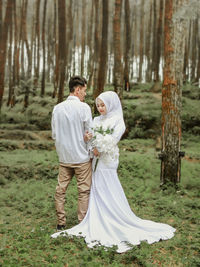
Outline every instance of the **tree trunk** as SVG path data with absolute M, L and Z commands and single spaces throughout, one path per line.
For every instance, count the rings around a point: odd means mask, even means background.
M 58 36 L 59 34 L 58 48 L 59 68 L 59 84 L 58 99 L 58 103 L 62 102 L 63 101 L 64 91 L 65 73 L 66 61 L 66 14 L 66 9 L 65 0 L 58 0 Z
M 115 92 L 119 95 L 120 99 L 122 99 L 123 91 L 123 71 L 121 59 L 121 45 L 120 40 L 121 32 L 120 21 L 121 21 L 120 17 L 122 5 L 122 0 L 115 0 L 115 11 L 113 23 L 113 33 L 114 41 L 113 39 L 114 49 L 114 71 L 113 75 L 114 79 L 114 88 Z
M 161 165 L 161 185 L 170 183 L 175 184 L 180 181 L 181 171 L 180 164 L 180 160 L 181 122 L 180 114 L 181 110 L 181 89 L 183 77 L 182 78 L 183 70 L 184 47 L 185 35 L 185 29 L 183 21 L 177 20 L 173 22 L 173 15 L 179 6 L 176 6 L 174 0 L 166 0 L 165 5 L 165 13 L 164 34 L 165 38 L 164 43 L 164 57 L 165 61 L 164 70 L 164 78 L 162 88 L 162 152 L 160 156 L 162 160 Z
M 128 91 L 130 90 L 129 73 L 129 66 L 130 52 L 131 38 L 130 33 L 131 35 L 130 20 L 130 7 L 129 0 L 125 0 L 125 52 L 124 59 L 125 63 L 124 70 L 124 88 L 127 92 Z
M 36 19 L 35 36 L 35 68 L 34 86 L 34 90 L 37 90 L 38 86 L 39 75 L 40 65 L 40 0 L 37 0 L 36 5 Z
M 0 41 L 2 37 L 2 11 L 3 5 L 3 1 L 0 1 Z
M 82 0 L 82 23 L 81 40 L 81 76 L 84 76 L 84 67 L 85 51 L 85 42 L 86 26 L 86 20 L 85 22 L 86 14 L 86 4 L 85 0 Z
M 0 109 L 1 109 L 3 101 L 4 87 L 5 69 L 6 58 L 7 48 L 7 44 L 9 25 L 10 25 L 12 16 L 13 0 L 7 0 L 7 4 L 5 16 L 2 28 L 2 37 L 0 40 Z
M 20 55 L 20 80 L 25 80 L 25 73 L 24 56 L 24 28 L 25 12 L 25 0 L 23 0 L 20 4 L 20 29 L 19 27 L 20 31 L 19 43 Z
M 93 75 L 93 96 L 94 100 L 96 96 L 95 92 L 97 89 L 97 81 L 99 65 L 99 49 L 100 45 L 99 28 L 100 23 L 99 12 L 99 0 L 95 0 L 94 4 L 95 6 L 95 27 L 94 36 L 95 34 L 94 41 L 94 58 Z
M 198 82 L 199 83 L 199 87 L 200 87 L 200 36 L 198 33 L 197 42 L 198 51 L 197 56 L 198 54 L 197 59 L 197 71 L 196 82 Z M 199 28 L 199 25 L 196 27 L 198 27 L 197 32 Z
M 97 87 L 94 93 L 94 97 L 96 98 L 102 91 L 103 93 L 106 78 L 107 70 L 107 63 L 108 45 L 108 21 L 109 23 L 108 16 L 108 2 L 107 0 L 103 0 L 102 17 L 103 22 L 102 29 L 101 47 L 100 54 L 99 66 L 98 75 L 98 80 Z
M 13 77 L 12 69 L 13 71 L 12 66 L 12 50 L 13 34 L 13 27 L 12 16 L 11 14 L 11 19 L 9 34 L 9 42 L 8 59 L 8 64 L 9 80 L 9 88 L 8 97 L 7 106 L 10 106 L 8 105 L 14 106 L 12 105 L 13 89 L 13 82 L 12 75 Z
M 197 50 L 197 46 L 198 30 L 198 20 L 197 18 L 193 21 L 192 26 L 193 24 L 192 30 L 193 34 L 192 35 L 192 51 L 191 68 L 191 81 L 194 82 L 196 77 L 195 78 L 196 74 L 196 65 L 198 52 Z
M 57 3 L 56 1 L 58 0 L 54 0 L 54 22 L 53 26 L 54 25 L 53 29 L 54 35 L 53 33 L 54 37 L 54 41 L 55 57 L 55 62 L 54 77 L 53 81 L 54 85 L 54 90 L 52 96 L 52 98 L 55 98 L 57 96 L 57 92 L 59 77 L 59 65 L 58 54 L 57 33 Z
M 27 75 L 27 79 L 31 79 L 32 71 L 32 51 L 29 46 L 27 35 L 27 14 L 28 0 L 26 0 L 25 5 L 24 15 L 23 22 L 23 40 L 25 44 L 27 53 L 28 63 Z
M 66 62 L 67 70 L 68 70 L 66 74 L 66 82 L 67 80 L 69 79 L 67 78 L 72 76 L 72 57 L 73 53 L 71 52 L 73 48 L 73 38 L 74 30 L 73 13 L 73 2 L 74 1 L 70 0 L 69 3 L 67 14 L 67 46 L 66 48 L 68 57 L 67 55 L 67 59 Z
M 43 56 L 43 69 L 42 73 L 41 90 L 41 97 L 43 97 L 45 93 L 45 82 L 46 66 L 46 53 L 45 36 L 45 31 L 46 17 L 47 1 L 48 0 L 44 0 L 43 16 L 42 33 L 42 40 Z
M 160 64 L 161 50 L 162 31 L 163 12 L 163 0 L 160 0 L 160 5 L 159 16 L 157 30 L 157 45 L 156 54 L 157 52 L 156 56 L 155 61 L 156 59 L 155 66 L 155 70 L 154 81 L 157 82 L 160 80 L 159 77 L 159 68 Z
M 152 48 L 151 50 L 152 46 L 151 38 L 152 30 L 152 2 L 150 2 L 150 13 L 149 17 L 147 30 L 146 35 L 147 35 L 146 40 L 146 46 L 145 48 L 147 61 L 146 76 L 146 82 L 150 82 L 152 81 L 152 77 L 151 66 L 152 65 L 151 61 L 151 57 L 152 53 L 151 54 Z
M 12 76 L 13 82 L 12 80 L 13 86 L 11 99 L 11 103 L 10 104 L 12 108 L 15 104 L 15 87 L 18 83 L 19 85 L 19 56 L 18 39 L 18 25 L 17 20 L 16 7 L 16 3 L 14 0 L 13 5 L 13 17 L 14 25 L 13 23 L 14 31 L 14 43 L 13 60 L 12 72 Z
M 191 21 L 190 21 L 188 29 L 187 37 L 185 43 L 184 59 L 183 75 L 183 82 L 185 82 L 189 79 L 188 72 L 189 56 L 190 39 L 191 25 Z
M 140 52 L 139 69 L 139 76 L 138 81 L 140 82 L 142 81 L 142 77 L 143 73 L 142 74 L 143 60 L 143 52 L 144 48 L 143 50 L 144 43 L 143 45 L 144 39 L 144 0 L 141 1 L 140 18 L 141 18 L 140 23 L 140 50 L 139 48 Z
M 151 76 L 153 76 L 153 80 L 156 81 L 155 78 L 156 78 L 155 76 L 157 60 L 157 30 L 156 32 L 157 26 L 157 15 L 156 8 L 157 10 L 156 5 L 156 0 L 153 0 L 153 32 L 152 49 L 152 69 L 151 71 L 153 75 Z
M 94 37 L 93 39 L 92 37 L 95 35 L 93 35 L 93 31 L 94 9 L 94 2 L 92 1 L 91 11 L 90 13 L 89 28 L 88 33 L 87 40 L 89 51 L 89 57 L 87 69 L 88 77 L 89 75 L 87 86 L 89 88 L 91 88 L 91 86 L 93 74 L 94 55 L 92 46 Z

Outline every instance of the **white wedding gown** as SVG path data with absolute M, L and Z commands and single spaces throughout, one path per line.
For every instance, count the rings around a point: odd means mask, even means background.
M 118 246 L 117 252 L 120 253 L 124 252 L 130 249 L 129 243 L 133 245 L 139 245 L 141 241 L 146 241 L 151 244 L 160 240 L 166 240 L 172 238 L 176 229 L 166 224 L 158 223 L 148 220 L 144 220 L 136 216 L 130 208 L 117 174 L 118 160 L 114 162 L 106 163 L 100 158 L 95 172 L 93 172 L 92 183 L 89 204 L 87 214 L 81 223 L 69 229 L 53 234 L 52 237 L 55 238 L 62 234 L 63 235 L 72 235 L 84 237 L 88 247 L 92 247 L 96 245 L 102 245 L 106 247 L 112 247 L 114 244 Z M 118 131 L 115 131 L 115 137 L 119 137 L 119 141 L 123 132 L 118 126 Z M 104 124 L 110 121 L 109 119 L 103 121 Z M 96 122 L 101 121 L 98 118 Z M 119 121 L 117 123 L 119 126 Z

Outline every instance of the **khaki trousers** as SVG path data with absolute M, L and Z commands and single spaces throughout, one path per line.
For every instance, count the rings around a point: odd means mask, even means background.
M 77 180 L 78 192 L 78 218 L 79 222 L 81 222 L 85 216 L 87 211 L 90 191 L 91 184 L 92 178 L 92 170 L 91 161 L 89 161 L 89 162 L 77 164 L 62 164 L 62 163 L 59 165 L 58 184 L 56 188 L 55 199 L 55 203 L 58 222 L 59 225 L 65 225 L 66 223 L 66 218 L 65 214 L 64 207 L 66 196 L 66 191 L 69 184 L 73 176 L 75 175 Z

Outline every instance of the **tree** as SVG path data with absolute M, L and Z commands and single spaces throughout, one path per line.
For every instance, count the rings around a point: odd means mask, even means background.
M 34 62 L 34 73 L 35 71 L 34 78 L 34 90 L 36 90 L 38 86 L 39 75 L 40 65 L 40 15 L 40 0 L 37 0 L 36 3 L 36 16 L 35 33 L 35 43 L 34 47 L 35 51 Z
M 9 79 L 9 86 L 8 97 L 7 106 L 11 105 L 12 107 L 13 105 L 12 101 L 13 97 L 13 82 L 12 75 L 13 77 L 12 68 L 12 50 L 13 34 L 13 21 L 12 23 L 13 17 L 13 11 L 12 9 L 11 21 L 9 29 L 9 41 L 8 58 L 8 63 Z
M 2 37 L 2 13 L 3 1 L 0 1 L 0 40 Z
M 150 12 L 149 17 L 147 30 L 146 35 L 146 44 L 145 51 L 147 59 L 146 77 L 146 81 L 149 82 L 153 81 L 152 80 L 152 61 L 151 63 L 152 59 L 151 56 L 152 52 L 151 54 L 152 48 L 151 50 L 152 44 L 151 40 L 152 26 L 152 2 L 150 2 Z
M 196 64 L 198 56 L 197 46 L 198 40 L 198 19 L 196 18 L 192 23 L 192 40 L 191 49 L 192 47 L 191 51 L 192 55 L 191 60 L 191 81 L 194 82 L 195 80 L 196 70 L 197 64 Z
M 12 16 L 13 0 L 8 0 L 7 3 L 6 11 L 4 20 L 1 32 L 0 47 L 0 110 L 2 106 L 2 105 L 4 90 L 4 86 L 5 70 L 6 56 L 7 50 L 7 46 L 8 34 L 9 26 L 12 20 L 11 21 Z
M 93 59 L 94 57 L 93 68 L 93 98 L 95 99 L 97 95 L 96 93 L 97 87 L 97 81 L 99 65 L 99 52 L 100 42 L 99 29 L 100 25 L 99 10 L 99 0 L 95 0 L 94 2 L 95 12 L 95 22 L 94 39 L 94 54 Z
M 28 66 L 26 78 L 27 79 L 29 80 L 31 78 L 32 66 L 32 50 L 30 48 L 27 35 L 27 14 L 28 0 L 26 0 L 24 3 L 23 19 L 22 22 L 22 37 L 23 41 L 22 42 L 22 46 L 24 43 L 26 48 L 28 61 Z
M 125 6 L 124 4 L 125 10 L 125 52 L 124 59 L 125 63 L 124 70 L 124 89 L 127 91 L 129 91 L 130 86 L 129 79 L 129 64 L 130 54 L 131 36 L 130 19 L 130 7 L 129 0 L 125 0 Z
M 66 62 L 66 14 L 66 7 L 65 0 L 58 0 L 58 38 L 59 36 L 58 45 L 58 50 L 59 70 L 59 84 L 58 99 L 58 103 L 62 102 L 63 101 L 64 91 L 65 74 Z
M 154 81 L 158 82 L 159 80 L 159 69 L 161 53 L 162 43 L 162 30 L 163 26 L 162 28 L 163 14 L 163 0 L 160 0 L 160 5 L 159 16 L 157 28 L 157 39 L 156 60 L 154 76 Z
M 156 0 L 153 0 L 153 19 L 152 36 L 153 34 L 152 39 L 152 57 L 151 61 L 152 59 L 151 70 L 151 78 L 153 73 L 153 80 L 155 80 L 156 65 L 158 61 L 157 58 L 157 51 L 158 47 L 156 46 L 158 46 L 157 41 L 157 14 L 156 10 L 157 10 Z
M 94 59 L 94 54 L 92 50 L 93 40 L 95 38 L 91 38 L 95 35 L 93 35 L 93 31 L 94 9 L 94 1 L 92 1 L 92 2 L 89 19 L 89 26 L 87 38 L 87 43 L 89 50 L 89 57 L 87 69 L 88 75 L 89 76 L 87 86 L 89 88 L 91 88 L 92 77 L 93 75 L 93 68 L 94 70 L 93 66 L 92 68 Z
M 140 45 L 139 52 L 140 50 L 139 55 L 140 59 L 139 64 L 139 77 L 138 79 L 140 83 L 142 80 L 142 74 L 143 58 L 143 54 L 144 48 L 143 50 L 144 43 L 143 45 L 144 39 L 144 0 L 141 1 L 140 18 L 141 18 L 140 25 Z
M 46 52 L 45 35 L 45 29 L 46 17 L 47 1 L 48 0 L 44 0 L 43 12 L 43 16 L 42 31 L 42 40 L 43 56 L 43 67 L 42 74 L 41 91 L 41 95 L 43 98 L 45 91 L 45 81 L 46 65 Z
M 52 98 L 55 98 L 57 94 L 58 83 L 59 77 L 59 66 L 58 53 L 58 49 L 57 34 L 58 30 L 57 29 L 57 0 L 54 0 L 54 21 L 53 25 L 54 47 L 55 61 L 54 76 L 53 78 L 54 90 L 52 94 Z
M 103 92 L 105 82 L 107 71 L 107 64 L 108 38 L 108 2 L 107 0 L 103 0 L 102 17 L 103 22 L 102 29 L 101 47 L 100 52 L 99 68 L 98 73 L 98 78 L 97 89 L 94 94 L 95 98 L 96 97 L 102 92 Z
M 85 51 L 85 39 L 86 23 L 86 4 L 85 0 L 82 0 L 82 24 L 81 41 L 81 76 L 84 76 L 84 67 Z
M 120 28 L 121 21 L 120 17 L 122 5 L 122 0 L 115 0 L 115 11 L 113 23 L 113 33 L 114 41 L 113 39 L 114 49 L 114 71 L 113 75 L 114 79 L 114 88 L 115 92 L 119 95 L 120 99 L 122 98 L 123 90 L 123 71 L 121 59 L 121 43 L 120 45 L 121 39 L 120 40 L 121 33 L 121 26 Z
M 171 183 L 175 184 L 180 181 L 181 172 L 180 163 L 181 151 L 180 153 L 181 130 L 181 120 L 180 116 L 181 108 L 181 89 L 183 77 L 184 46 L 185 38 L 185 29 L 183 19 L 179 19 L 173 20 L 173 16 L 175 12 L 181 5 L 185 1 L 179 1 L 178 5 L 175 0 L 166 0 L 165 5 L 164 39 L 164 76 L 162 88 L 162 152 L 159 157 L 162 159 L 161 166 L 161 184 Z

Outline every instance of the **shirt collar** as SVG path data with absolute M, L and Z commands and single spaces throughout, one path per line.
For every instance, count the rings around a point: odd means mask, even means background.
M 68 95 L 67 100 L 76 100 L 80 101 L 80 99 L 76 96 L 69 96 Z

